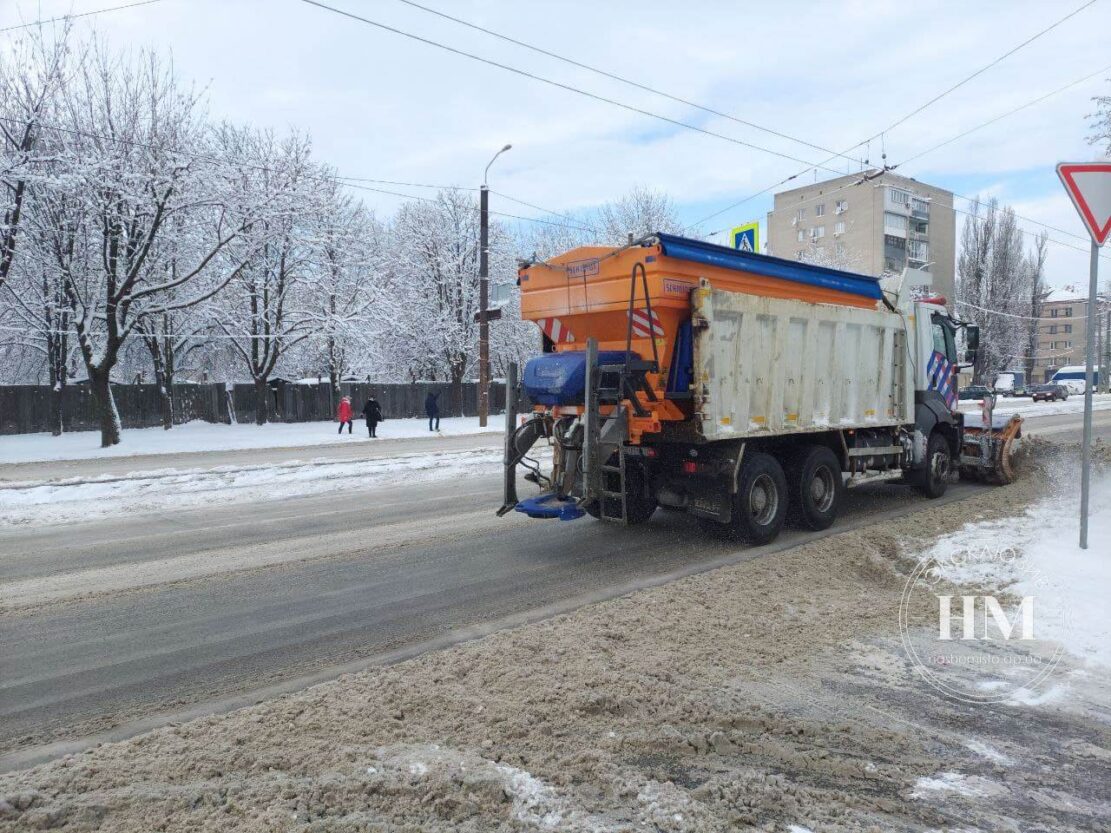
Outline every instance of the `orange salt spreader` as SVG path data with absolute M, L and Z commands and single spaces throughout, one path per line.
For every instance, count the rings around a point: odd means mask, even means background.
M 500 515 L 515 507 L 536 517 L 577 517 L 585 512 L 606 516 L 607 499 L 621 492 L 620 517 L 631 523 L 629 505 L 638 488 L 625 463 L 630 454 L 652 457 L 664 453 L 667 442 L 699 442 L 693 386 L 694 349 L 692 292 L 710 284 L 718 291 L 874 310 L 882 297 L 876 278 L 732 249 L 659 232 L 622 248 L 580 247 L 547 261 L 523 265 L 519 273 L 522 318 L 536 322 L 544 334 L 544 354 L 526 364 L 521 389 L 533 406 L 533 416 L 519 426 L 512 424 L 517 402 L 507 402 L 506 493 Z M 529 479 L 556 492 L 518 506 L 514 475 L 517 464 L 530 469 Z M 541 437 L 555 445 L 554 465 L 550 477 L 529 462 L 528 451 Z
M 833 269 L 751 253 L 671 235 L 658 234 L 624 248 L 580 247 L 547 261 L 524 266 L 519 273 L 522 319 L 535 321 L 543 332 L 545 353 L 583 354 L 588 339 L 596 339 L 602 360 L 624 364 L 627 350 L 632 361 L 644 366 L 642 384 L 635 385 L 637 403 L 628 420 L 628 442 L 637 446 L 645 433 L 660 433 L 665 424 L 690 420 L 691 291 L 705 278 L 718 290 L 810 302 L 874 309 L 881 298 L 876 279 Z M 526 369 L 524 385 L 538 412 L 549 409 L 554 417 L 583 412 L 582 391 L 543 389 L 544 359 Z

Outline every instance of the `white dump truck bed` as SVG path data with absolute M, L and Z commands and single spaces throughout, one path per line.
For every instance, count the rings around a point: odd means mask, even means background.
M 904 317 L 886 309 L 872 310 L 770 298 L 735 292 L 715 291 L 706 284 L 693 292 L 693 391 L 697 423 L 705 440 L 715 440 L 913 423 L 913 378 L 907 351 L 907 338 L 913 338 L 914 328 L 904 322 Z

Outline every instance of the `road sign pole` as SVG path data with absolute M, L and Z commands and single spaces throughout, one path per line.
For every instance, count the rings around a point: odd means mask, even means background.
M 1091 246 L 1090 275 L 1086 354 L 1086 380 L 1083 422 L 1080 529 L 1079 544 L 1082 550 L 1088 548 L 1088 519 L 1090 480 L 1090 467 L 1094 376 L 1093 371 L 1095 344 L 1095 328 L 1099 326 L 1099 320 L 1096 312 L 1098 300 L 1098 275 L 1099 247 L 1093 239 Z M 1105 375 L 1108 369 L 1105 367 L 1100 369 Z
M 1088 304 L 1082 455 L 1080 525 L 1079 545 L 1081 549 L 1087 549 L 1090 482 L 1090 465 L 1092 425 L 1092 408 L 1094 389 L 1094 366 L 1098 360 L 1095 354 L 1095 328 L 1099 327 L 1098 267 L 1100 247 L 1111 238 L 1111 163 L 1063 163 L 1057 165 L 1058 176 L 1091 236 L 1090 282 Z M 1110 369 L 1105 363 L 1101 370 L 1105 379 Z

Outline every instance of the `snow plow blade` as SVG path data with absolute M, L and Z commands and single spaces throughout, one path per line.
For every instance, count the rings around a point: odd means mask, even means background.
M 960 473 L 964 477 L 998 485 L 1010 484 L 1017 478 L 1013 459 L 1021 444 L 1021 434 L 1022 418 L 1016 414 L 1009 417 L 992 417 L 991 428 L 965 425 L 960 460 Z

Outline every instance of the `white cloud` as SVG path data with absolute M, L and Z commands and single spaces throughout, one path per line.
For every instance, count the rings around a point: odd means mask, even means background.
M 558 210 L 594 205 L 642 183 L 668 191 L 691 221 L 801 169 L 801 164 L 681 129 L 518 76 L 299 3 L 256 0 L 172 0 L 86 19 L 114 44 L 172 49 L 179 74 L 208 87 L 212 114 L 281 130 L 291 126 L 311 130 L 320 156 L 348 175 L 421 182 L 477 184 L 487 159 L 507 140 L 515 145 L 492 173 L 493 188 Z M 1027 0 L 974 4 L 957 0 L 923 5 L 881 0 L 818 5 L 797 0 L 768 6 L 714 2 L 620 4 L 568 0 L 543 4 L 497 3 L 487 0 L 422 0 L 450 14 L 829 148 L 842 149 L 883 128 L 1061 16 L 1069 5 Z M 1085 141 L 1089 97 L 1107 85 L 1094 80 L 932 154 L 900 171 L 946 187 L 968 186 L 1015 201 L 1020 212 L 1068 229 L 1080 229 L 1051 172 L 1056 160 L 1094 155 Z M 1111 28 L 1111 5 L 1098 3 L 862 150 L 876 164 L 884 147 L 891 163 L 1107 64 L 1106 34 Z M 396 27 L 557 80 L 813 162 L 825 158 L 821 152 L 717 118 L 533 53 L 397 3 L 334 0 L 335 4 Z M 100 9 L 112 0 L 25 0 L 0 8 L 0 27 L 35 17 Z M 1054 281 L 1069 282 L 1085 255 L 1054 245 L 1049 268 Z M 771 200 L 766 197 L 713 221 L 721 226 L 763 215 Z M 393 211 L 398 199 L 366 193 L 364 197 L 383 213 Z

